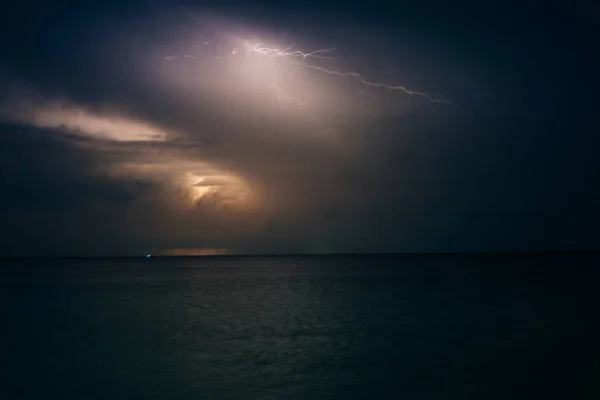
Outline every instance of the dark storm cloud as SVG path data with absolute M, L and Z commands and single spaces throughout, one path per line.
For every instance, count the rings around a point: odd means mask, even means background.
M 421 36 L 388 28 L 352 26 L 353 16 L 319 32 L 306 33 L 304 43 L 339 44 L 342 61 L 375 77 L 397 79 L 407 84 L 453 96 L 466 106 L 461 110 L 448 109 L 411 96 L 366 90 L 363 97 L 348 80 L 314 80 L 328 90 L 357 97 L 358 110 L 377 103 L 380 114 L 357 115 L 344 101 L 311 119 L 288 103 L 282 109 L 273 93 L 247 86 L 252 96 L 237 101 L 230 82 L 219 83 L 219 76 L 239 76 L 207 57 L 200 66 L 180 60 L 165 67 L 165 57 L 184 54 L 203 55 L 197 42 L 216 42 L 209 55 L 229 51 L 228 39 L 243 32 L 278 38 L 286 36 L 286 24 L 273 17 L 239 18 L 239 14 L 211 14 L 212 25 L 201 25 L 203 13 L 189 8 L 163 11 L 133 10 L 119 17 L 112 12 L 75 14 L 62 27 L 45 20 L 46 33 L 27 36 L 34 56 L 5 62 L 6 78 L 13 86 L 2 93 L 1 174 L 2 254 L 45 255 L 136 254 L 173 249 L 229 249 L 235 252 L 505 250 L 595 246 L 598 238 L 588 233 L 598 221 L 598 191 L 592 188 L 597 162 L 590 149 L 585 101 L 570 104 L 563 96 L 567 82 L 541 85 L 554 79 L 554 66 L 538 79 L 529 79 L 534 68 L 518 73 L 518 52 L 494 69 L 461 49 L 493 52 L 475 43 L 455 42 L 443 50 L 433 31 Z M 287 28 L 295 39 L 319 20 L 315 13 L 302 12 L 316 19 L 295 20 Z M 538 48 L 529 60 L 538 68 L 546 64 Z M 509 56 L 509 39 L 495 50 Z M 145 132 L 160 133 L 161 140 L 148 141 Z M 530 93 L 545 95 L 531 102 Z

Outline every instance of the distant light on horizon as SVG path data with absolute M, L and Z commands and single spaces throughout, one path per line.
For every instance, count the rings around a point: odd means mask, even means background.
M 170 249 L 165 252 L 164 255 L 175 256 L 205 256 L 226 255 L 230 255 L 232 254 L 231 250 L 223 248 L 173 248 L 175 249 Z

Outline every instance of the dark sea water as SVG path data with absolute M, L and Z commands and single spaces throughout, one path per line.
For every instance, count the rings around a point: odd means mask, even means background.
M 242 257 L 160 259 L 51 260 L 3 261 L 0 269 L 1 357 L 0 399 L 477 399 L 600 399 L 599 257 L 548 254 L 543 256 L 428 256 Z

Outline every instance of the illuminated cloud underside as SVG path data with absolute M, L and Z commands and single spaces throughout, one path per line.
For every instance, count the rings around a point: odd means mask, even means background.
M 164 154 L 151 159 L 143 159 L 121 162 L 111 165 L 107 171 L 110 176 L 131 179 L 138 179 L 156 182 L 162 187 L 164 199 L 169 203 L 177 205 L 178 209 L 184 211 L 200 204 L 209 205 L 219 208 L 226 207 L 242 208 L 251 207 L 255 202 L 252 190 L 248 184 L 243 178 L 222 170 L 216 166 L 202 161 L 186 160 L 175 154 Z
M 52 101 L 38 102 L 25 101 L 11 105 L 6 105 L 0 109 L 0 116 L 9 121 L 41 128 L 54 129 L 72 134 L 103 140 L 122 142 L 157 141 L 165 141 L 168 136 L 166 132 L 152 124 L 114 113 L 96 113 L 82 108 L 76 105 Z
M 174 137 L 152 123 L 125 116 L 117 112 L 107 113 L 94 112 L 66 101 L 40 100 L 40 96 L 33 96 L 31 91 L 17 90 L 13 101 L 0 105 L 0 119 L 16 123 L 95 139 L 99 142 L 75 142 L 79 146 L 83 146 L 99 155 L 106 154 L 108 163 L 98 166 L 96 173 L 101 176 L 106 176 L 129 180 L 140 180 L 157 184 L 161 189 L 160 197 L 180 211 L 191 210 L 200 203 L 218 208 L 227 207 L 236 207 L 252 204 L 250 187 L 242 178 L 209 163 L 183 156 L 179 150 L 170 151 L 165 148 L 149 155 L 147 149 L 141 152 L 135 148 L 122 147 L 125 143 L 146 142 L 165 142 Z
M 197 53 L 164 57 L 161 67 L 162 78 L 179 87 L 183 96 L 191 91 L 202 95 L 189 97 L 198 107 L 210 110 L 211 117 L 220 116 L 226 130 L 240 117 L 245 123 L 238 127 L 245 131 L 268 130 L 271 126 L 286 127 L 285 123 L 290 122 L 294 129 L 273 129 L 291 138 L 290 131 L 329 133 L 336 128 L 327 124 L 301 125 L 304 117 L 313 122 L 330 122 L 340 115 L 345 119 L 359 118 L 381 110 L 372 97 L 366 100 L 364 89 L 385 89 L 419 97 L 437 104 L 454 105 L 438 96 L 412 90 L 399 85 L 390 85 L 368 81 L 357 73 L 337 70 L 333 64 L 336 49 L 328 48 L 305 53 L 289 46 L 261 45 L 263 38 L 244 32 L 240 24 L 217 21 L 212 24 L 224 38 L 222 47 L 212 54 L 205 48 Z M 183 148 L 170 147 L 175 136 L 153 123 L 128 116 L 116 110 L 100 112 L 66 100 L 33 95 L 28 90 L 17 90 L 9 106 L 0 106 L 0 117 L 18 123 L 96 139 L 85 144 L 99 154 L 106 152 L 109 161 L 97 169 L 100 175 L 135 181 L 151 182 L 161 189 L 151 193 L 181 212 L 190 212 L 200 207 L 204 209 L 255 210 L 265 198 L 259 201 L 258 188 L 254 188 L 237 172 L 233 172 L 212 157 L 210 163 L 198 158 Z M 153 153 L 119 143 L 127 142 L 158 142 L 166 142 L 167 146 L 158 146 Z M 201 129 L 203 121 L 198 120 L 197 124 L 182 130 L 182 134 L 191 134 L 191 130 Z M 218 131 L 220 121 L 215 118 L 209 131 Z M 199 41 L 199 46 L 213 46 L 209 42 Z
M 161 130 L 146 123 L 119 116 L 97 115 L 82 109 L 74 107 L 70 108 L 54 107 L 45 107 L 34 111 L 32 121 L 35 126 L 46 128 L 53 128 L 64 129 L 72 133 L 85 135 L 99 139 L 119 141 L 125 142 L 132 141 L 164 141 L 168 135 Z

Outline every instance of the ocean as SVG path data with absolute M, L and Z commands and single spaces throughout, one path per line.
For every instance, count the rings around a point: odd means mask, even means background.
M 224 257 L 20 260 L 0 261 L 1 362 L 0 398 L 5 399 L 502 399 L 600 399 L 600 330 L 598 322 L 600 259 L 597 255 L 550 254 L 542 255 L 445 255 Z

